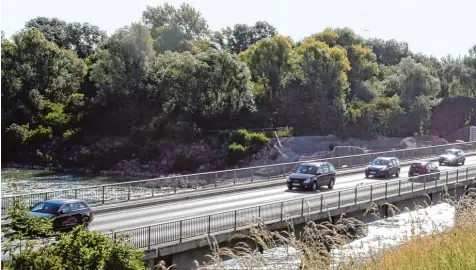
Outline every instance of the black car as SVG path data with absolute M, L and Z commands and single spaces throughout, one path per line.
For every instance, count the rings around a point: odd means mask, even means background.
M 465 154 L 463 150 L 457 149 L 447 149 L 444 154 L 439 156 L 439 164 L 440 166 L 444 164 L 449 165 L 460 165 L 458 164 L 464 165 L 465 161 Z
M 327 162 L 313 162 L 311 163 L 305 163 L 300 165 L 292 172 L 287 180 L 287 185 L 288 189 L 293 189 L 294 187 L 315 190 L 322 186 L 326 186 L 330 189 L 333 189 L 335 183 L 336 175 L 336 171 L 333 165 Z
M 378 157 L 372 161 L 367 167 L 365 170 L 365 175 L 368 179 L 369 176 L 382 177 L 388 178 L 392 175 L 395 175 L 398 179 L 400 172 L 400 163 L 397 157 Z
M 40 202 L 33 206 L 28 214 L 31 216 L 36 216 L 44 218 L 49 218 L 53 219 L 53 230 L 59 230 L 72 228 L 78 225 L 83 225 L 87 228 L 93 220 L 93 211 L 84 201 L 72 199 L 54 199 Z
M 409 177 L 413 177 L 418 176 L 418 179 L 421 180 L 429 181 L 434 180 L 439 180 L 440 178 L 440 171 L 438 167 L 433 163 L 429 161 L 416 161 L 418 162 L 413 162 L 410 166 L 408 174 Z

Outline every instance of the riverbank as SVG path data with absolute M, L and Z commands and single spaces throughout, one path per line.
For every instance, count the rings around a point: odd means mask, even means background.
M 476 199 L 465 198 L 457 203 L 449 202 L 444 202 L 409 212 L 401 213 L 393 217 L 367 223 L 368 232 L 366 236 L 346 243 L 339 234 L 330 233 L 339 229 L 338 223 L 331 229 L 328 225 L 318 224 L 312 224 L 307 226 L 300 235 L 286 234 L 278 238 L 276 234 L 264 230 L 260 232 L 261 237 L 253 239 L 264 242 L 269 249 L 266 253 L 275 255 L 273 259 L 267 259 L 265 267 L 255 263 L 262 261 L 261 255 L 253 249 L 251 253 L 235 258 L 217 260 L 217 254 L 231 254 L 226 247 L 212 252 L 211 257 L 215 259 L 212 265 L 205 265 L 198 269 L 232 269 L 249 270 L 248 266 L 253 265 L 253 269 L 268 269 L 270 265 L 276 264 L 274 269 L 294 269 L 319 270 L 323 269 L 340 270 L 364 270 L 387 269 L 405 270 L 410 269 L 476 269 Z M 321 247 L 322 241 L 333 241 L 335 245 L 330 253 Z M 314 228 L 322 229 L 326 227 L 330 229 L 323 234 L 309 233 Z M 281 268 L 282 264 L 281 258 L 288 258 L 287 268 Z M 301 262 L 300 267 L 296 266 L 296 262 Z

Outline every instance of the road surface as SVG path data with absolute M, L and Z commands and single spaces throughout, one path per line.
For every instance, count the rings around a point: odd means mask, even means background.
M 153 224 L 173 221 L 223 212 L 265 204 L 278 202 L 286 200 L 302 198 L 321 193 L 325 193 L 330 190 L 323 187 L 318 191 L 288 190 L 286 186 L 286 182 L 283 178 L 283 185 L 276 187 L 238 192 L 234 194 L 218 195 L 203 198 L 171 203 L 135 208 L 130 209 L 104 213 L 96 215 L 94 221 L 90 224 L 90 229 L 104 233 L 114 229 L 115 231 L 128 229 L 145 226 Z M 409 166 L 402 166 L 400 176 L 400 178 L 393 176 L 389 179 L 373 178 L 365 178 L 363 171 L 358 173 L 337 176 L 333 191 L 352 188 L 357 186 L 380 183 L 391 180 L 399 179 L 403 179 L 407 178 L 408 170 Z M 465 167 L 476 165 L 476 156 L 468 156 L 465 163 Z M 460 168 L 462 166 L 440 166 L 441 171 Z

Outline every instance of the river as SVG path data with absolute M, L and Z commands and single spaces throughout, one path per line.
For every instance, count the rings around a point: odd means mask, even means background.
M 56 172 L 39 170 L 29 170 L 10 168 L 2 168 L 1 181 L 1 195 L 3 196 L 7 195 L 22 194 L 50 191 L 60 189 L 66 189 L 79 188 L 104 184 L 108 184 L 141 179 L 142 178 L 122 177 L 112 177 L 92 175 L 82 174 L 60 173 Z
M 353 260 L 357 258 L 362 259 L 375 255 L 382 251 L 383 249 L 396 246 L 409 240 L 413 235 L 423 235 L 444 230 L 444 229 L 454 227 L 455 208 L 447 203 L 441 203 L 429 207 L 409 212 L 402 213 L 393 217 L 369 223 L 368 224 L 368 236 L 351 242 L 332 251 L 332 263 L 330 267 L 331 270 L 339 270 L 338 263 Z M 300 257 L 298 252 L 292 247 L 277 247 L 265 251 L 263 255 L 256 252 L 253 259 L 248 258 L 232 259 L 211 266 L 207 269 L 240 270 L 246 270 L 250 269 L 257 270 L 280 269 L 298 270 L 300 265 Z

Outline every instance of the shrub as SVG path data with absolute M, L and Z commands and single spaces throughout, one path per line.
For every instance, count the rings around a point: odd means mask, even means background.
M 288 127 L 283 128 L 285 129 L 279 129 L 277 132 L 278 137 L 292 137 L 293 135 L 293 129 Z
M 244 129 L 241 129 L 232 133 L 229 140 L 227 152 L 229 157 L 229 163 L 232 164 L 236 163 L 239 160 L 256 153 L 263 147 L 269 143 L 269 139 L 262 133 L 253 132 L 249 132 Z

